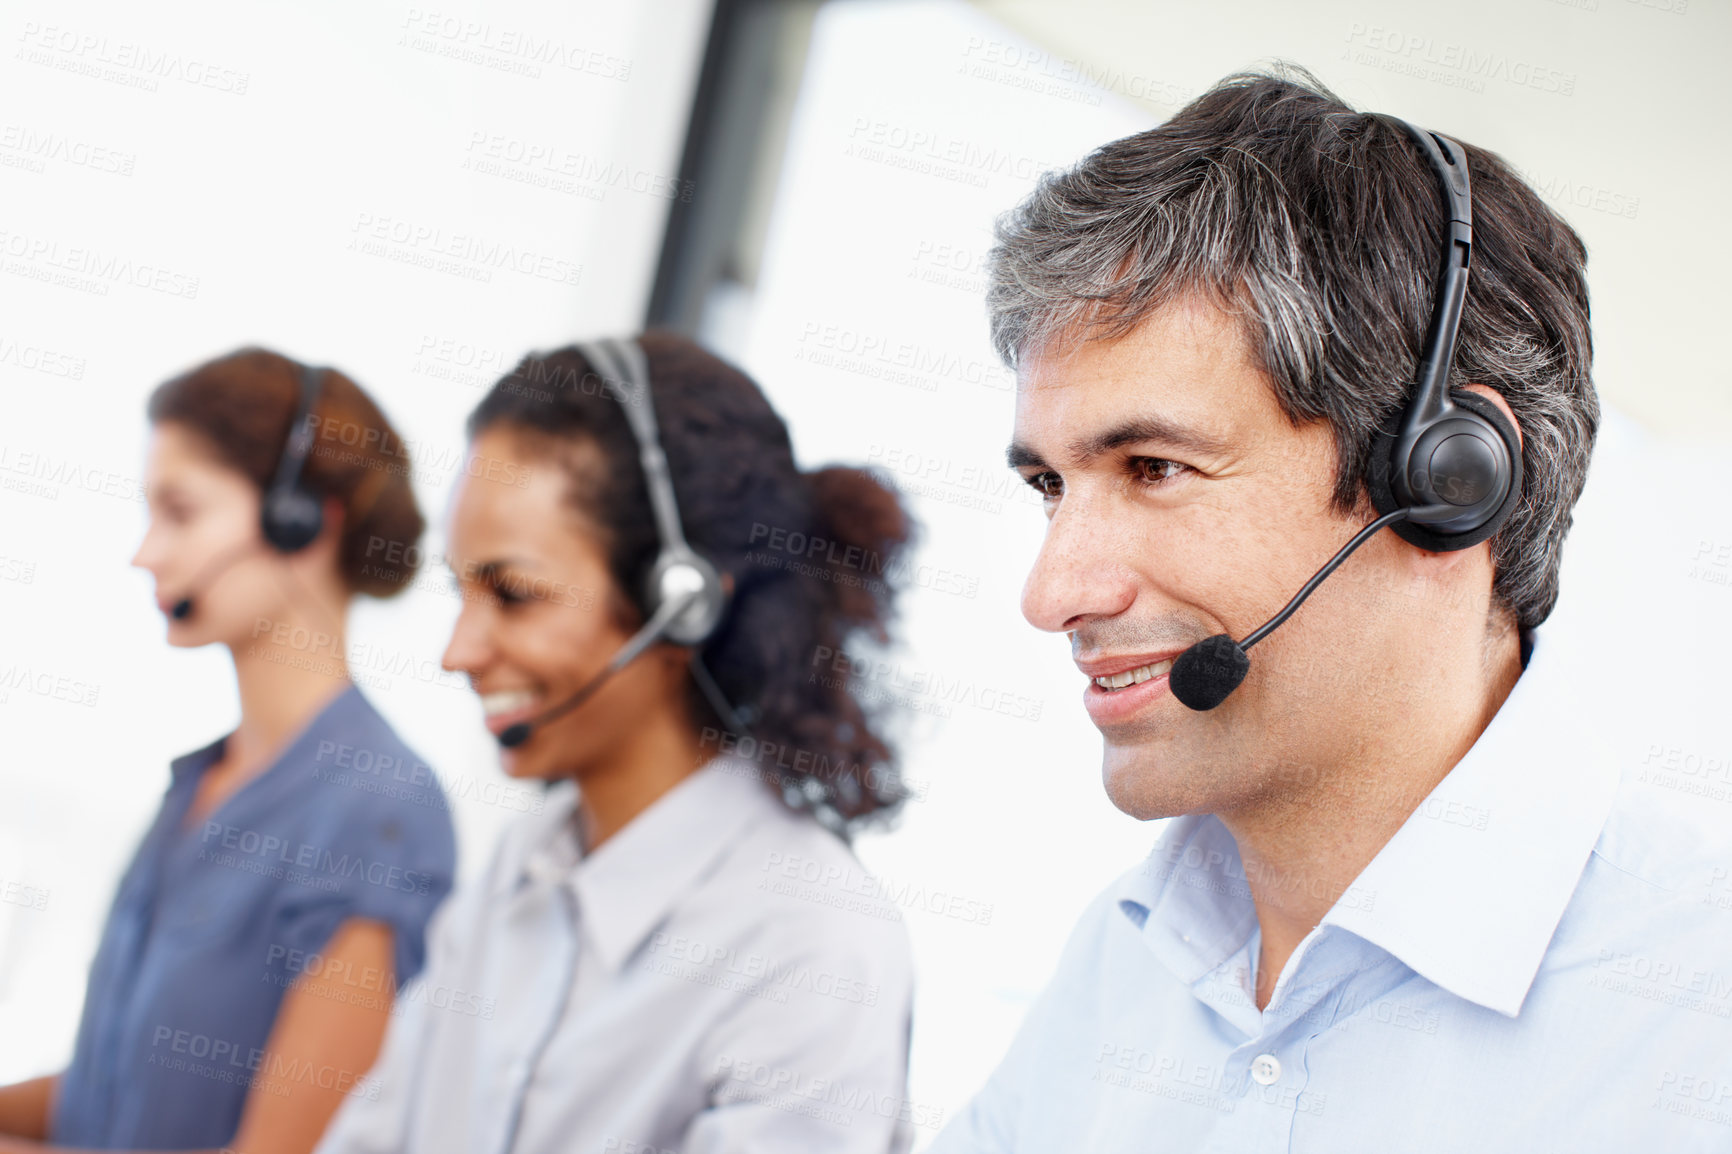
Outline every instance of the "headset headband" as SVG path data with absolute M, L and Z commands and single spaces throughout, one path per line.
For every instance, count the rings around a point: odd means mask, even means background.
M 322 501 L 304 483 L 303 475 L 314 441 L 313 407 L 326 369 L 306 364 L 299 373 L 299 397 L 273 482 L 263 496 L 261 507 L 261 529 L 266 542 L 281 553 L 293 553 L 304 548 L 317 538 L 323 527 Z
M 299 485 L 314 440 L 312 413 L 324 370 L 317 366 L 307 365 L 302 367 L 299 377 L 299 397 L 272 488 L 279 491 L 294 489 Z
M 664 546 L 688 551 L 666 454 L 661 444 L 649 384 L 647 361 L 639 343 L 605 339 L 578 346 L 586 358 L 619 388 L 621 404 L 638 444 L 640 460 L 646 477 L 658 534 Z
M 1452 407 L 1448 391 L 1448 380 L 1465 303 L 1473 245 L 1471 187 L 1464 149 L 1454 141 L 1388 115 L 1382 119 L 1399 127 L 1419 144 L 1439 182 L 1444 198 L 1446 238 L 1442 250 L 1432 314 L 1416 376 L 1414 391 L 1408 410 L 1406 425 L 1409 431 L 1438 418 Z
M 638 341 L 608 338 L 576 345 L 584 359 L 621 393 L 620 402 L 637 443 L 661 546 L 650 575 L 648 597 L 651 614 L 672 599 L 689 597 L 689 603 L 668 625 L 664 637 L 678 645 L 697 646 L 713 634 L 723 615 L 726 597 L 719 574 L 711 564 L 687 544 L 666 454 L 662 448 L 654 410 L 647 359 Z

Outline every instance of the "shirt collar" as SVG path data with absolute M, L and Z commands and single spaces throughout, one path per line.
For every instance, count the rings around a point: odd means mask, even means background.
M 259 777 L 273 776 L 303 766 L 307 759 L 301 756 L 316 737 L 324 739 L 334 733 L 348 739 L 360 732 L 370 735 L 375 727 L 385 723 L 357 687 L 351 682 L 336 693 L 297 731 L 289 738 Z M 225 734 L 205 746 L 174 758 L 170 761 L 171 786 L 199 776 L 222 758 L 230 734 Z
M 220 758 L 226 745 L 227 737 L 222 736 L 201 748 L 176 757 L 170 763 L 171 779 L 173 783 L 178 783 L 191 777 L 196 777 Z
M 1120 881 L 1115 894 L 1121 912 L 1138 926 L 1148 947 L 1182 982 L 1193 984 L 1238 950 L 1256 924 L 1255 910 L 1241 871 L 1236 843 L 1222 824 L 1211 814 L 1189 814 L 1171 820 L 1147 860 Z
M 745 829 L 779 806 L 750 762 L 719 757 L 675 786 L 589 855 L 581 854 L 572 824 L 578 801 L 577 791 L 567 789 L 517 859 L 501 873 L 495 894 L 514 892 L 527 884 L 568 884 L 577 899 L 584 934 L 608 969 L 617 970 L 676 904 L 679 898 L 712 870 Z
M 1615 762 L 1578 713 L 1566 661 L 1534 637 L 1529 665 L 1475 744 L 1388 841 L 1319 923 L 1338 927 L 1377 945 L 1432 982 L 1471 1002 L 1516 1017 L 1610 812 L 1620 777 Z M 1140 925 L 1149 948 L 1181 979 L 1192 983 L 1241 948 L 1255 926 L 1255 914 L 1234 839 L 1214 815 L 1190 815 L 1173 821 L 1142 868 L 1124 878 L 1117 895 L 1123 912 Z
M 1464 998 L 1514 1018 L 1517 1014 L 1610 813 L 1620 776 L 1607 742 L 1598 740 L 1580 709 L 1564 652 L 1535 638 L 1528 667 L 1474 746 L 1430 794 L 1354 883 L 1376 899 L 1350 907 L 1339 902 L 1323 919 L 1380 946 L 1430 980 Z

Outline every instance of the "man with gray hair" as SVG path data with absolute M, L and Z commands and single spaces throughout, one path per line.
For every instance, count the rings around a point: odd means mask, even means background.
M 1230 76 L 1159 127 L 1104 146 L 1041 186 L 999 224 L 989 299 L 994 342 L 1019 379 L 1010 463 L 1044 498 L 1049 524 L 1021 604 L 1036 628 L 1067 635 L 1104 748 L 1103 780 L 1114 804 L 1138 819 L 1173 818 L 1151 856 L 1091 904 L 1002 1064 L 932 1154 L 1231 1152 L 1685 1151 L 1732 1148 L 1732 954 L 1701 903 L 1710 852 L 1629 789 L 1584 715 L 1562 647 L 1537 635 L 1557 600 L 1561 550 L 1598 428 L 1582 241 L 1498 156 L 1349 107 L 1304 73 Z

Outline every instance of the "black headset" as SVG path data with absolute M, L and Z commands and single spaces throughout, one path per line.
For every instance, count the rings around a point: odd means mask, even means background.
M 325 369 L 305 364 L 299 373 L 299 397 L 286 436 L 275 477 L 261 498 L 260 523 L 263 539 L 274 551 L 288 556 L 305 548 L 318 538 L 324 524 L 322 499 L 305 484 L 304 471 L 314 443 L 313 409 Z M 186 620 L 194 613 L 198 597 L 224 572 L 255 546 L 249 542 L 218 557 L 192 584 L 188 592 L 169 609 L 174 620 Z
M 1169 688 L 1181 703 L 1199 712 L 1217 707 L 1238 687 L 1250 669 L 1246 650 L 1281 625 L 1350 554 L 1386 526 L 1405 540 L 1427 551 L 1444 552 L 1472 547 L 1496 534 L 1519 503 L 1523 475 L 1519 436 L 1511 423 L 1491 401 L 1469 391 L 1447 388 L 1465 302 L 1473 247 L 1470 179 L 1465 151 L 1454 141 L 1389 115 L 1377 118 L 1402 130 L 1421 147 L 1442 188 L 1446 216 L 1443 248 L 1432 311 L 1409 402 L 1383 422 L 1372 450 L 1367 487 L 1379 517 L 1363 528 L 1326 563 L 1276 615 L 1239 641 L 1224 633 L 1202 640 L 1177 656 L 1169 675 Z
M 1407 516 L 1391 524 L 1398 536 L 1428 551 L 1443 552 L 1468 548 L 1489 538 L 1503 525 L 1519 501 L 1522 483 L 1522 458 L 1516 429 L 1492 402 L 1472 392 L 1447 388 L 1465 302 L 1473 245 L 1470 179 L 1465 152 L 1457 142 L 1390 116 L 1382 119 L 1402 129 L 1419 144 L 1442 186 L 1446 216 L 1445 239 L 1432 312 L 1410 401 L 1384 424 L 1373 452 L 1368 486 L 1375 508 L 1386 515 L 1405 508 Z
M 575 345 L 582 357 L 616 392 L 638 446 L 660 544 L 644 593 L 647 620 L 596 676 L 564 701 L 532 719 L 509 726 L 497 738 L 503 747 L 512 748 L 527 742 L 534 729 L 575 709 L 607 680 L 653 644 L 663 640 L 695 649 L 689 664 L 694 680 L 721 720 L 735 735 L 743 735 L 754 711 L 732 707 L 695 650 L 714 635 L 723 620 L 728 602 L 727 590 L 716 568 L 686 542 L 667 458 L 659 439 L 646 354 L 637 340 L 609 338 Z
M 276 475 L 261 504 L 261 528 L 265 541 L 280 553 L 291 554 L 305 548 L 317 538 L 323 527 L 323 502 L 304 482 L 304 470 L 314 442 L 313 408 L 325 369 L 307 364 L 301 368 L 299 401 L 284 446 Z

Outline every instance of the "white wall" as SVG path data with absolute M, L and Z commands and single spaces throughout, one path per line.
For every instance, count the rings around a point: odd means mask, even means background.
M 169 651 L 146 577 L 126 567 L 144 524 L 139 488 L 147 391 L 172 373 L 246 342 L 342 368 L 372 390 L 416 451 L 418 497 L 437 523 L 462 449 L 461 418 L 523 351 L 639 324 L 651 279 L 708 22 L 708 0 L 280 5 L 25 2 L 5 6 L 0 122 L 0 674 L 66 677 L 62 699 L 0 685 L 0 879 L 48 891 L 43 910 L 0 901 L 0 1081 L 56 1066 L 69 1056 L 89 957 L 115 882 L 167 783 L 166 761 L 221 734 L 237 715 L 231 676 L 221 651 Z M 436 670 L 455 607 L 433 565 L 423 589 L 357 611 L 351 642 L 376 659 L 374 700 L 424 754 L 472 786 L 500 780 L 472 693 Z M 507 810 L 472 800 L 456 806 L 465 868 L 474 868 Z

